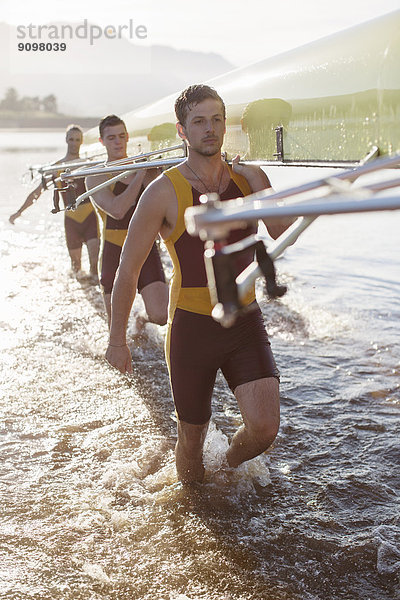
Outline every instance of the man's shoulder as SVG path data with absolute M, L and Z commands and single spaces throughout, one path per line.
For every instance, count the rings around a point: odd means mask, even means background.
M 235 183 L 239 185 L 246 196 L 247 195 L 271 187 L 271 184 L 267 175 L 261 167 L 257 165 L 243 164 L 239 163 L 235 165 L 232 165 L 231 172 L 231 176 Z
M 98 185 L 106 181 L 110 178 L 110 176 L 106 174 L 100 174 L 96 175 L 90 175 L 85 178 L 85 181 L 87 189 L 91 189 L 97 185 Z
M 84 159 L 79 157 L 75 158 L 68 158 L 68 156 L 66 154 L 65 156 L 57 160 L 52 163 L 53 165 L 62 164 L 70 162 L 76 162 L 83 161 Z
M 147 186 L 145 191 L 142 195 L 146 198 L 152 198 L 161 196 L 168 198 L 175 196 L 175 192 L 174 187 L 172 183 L 168 177 L 163 172 Z

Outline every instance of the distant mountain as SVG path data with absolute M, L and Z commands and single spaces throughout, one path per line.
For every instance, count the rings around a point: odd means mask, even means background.
M 66 52 L 30 51 L 17 51 L 18 42 L 35 41 L 18 39 L 16 27 L 0 22 L 0 97 L 8 87 L 16 87 L 19 96 L 42 96 L 55 93 L 59 109 L 62 113 L 96 116 L 101 116 L 110 112 L 122 113 L 153 101 L 193 83 L 202 82 L 236 67 L 217 54 L 187 51 L 165 46 L 144 47 L 137 41 L 135 45 L 126 39 L 97 39 L 91 47 L 87 40 L 77 39 L 64 39 L 67 45 Z M 51 24 L 61 26 L 60 22 Z M 77 24 L 66 23 L 73 26 Z

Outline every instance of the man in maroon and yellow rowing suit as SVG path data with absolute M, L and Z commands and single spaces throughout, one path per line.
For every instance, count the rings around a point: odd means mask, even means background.
M 171 383 L 176 409 L 180 419 L 185 423 L 200 425 L 208 422 L 211 416 L 211 398 L 217 372 L 220 367 L 232 391 L 239 385 L 264 377 L 279 377 L 259 308 L 238 319 L 235 327 L 223 328 L 211 316 L 212 306 L 204 262 L 204 243 L 200 238 L 189 235 L 185 228 L 184 213 L 187 207 L 200 205 L 199 197 L 205 190 L 199 181 L 189 181 L 178 167 L 165 172 L 165 176 L 171 181 L 178 201 L 179 213 L 175 227 L 165 242 L 174 266 L 174 274 L 171 287 L 169 313 L 169 327 L 166 342 L 166 356 L 171 376 Z M 226 164 L 223 173 L 225 185 L 219 189 L 221 201 L 248 195 L 252 191 L 245 177 L 235 172 Z M 250 226 L 245 229 L 235 230 L 228 236 L 227 244 L 233 243 L 257 232 L 257 227 Z M 236 259 L 235 267 L 238 274 L 252 262 L 254 252 L 250 251 Z M 256 302 L 254 286 L 243 303 L 248 305 Z M 232 348 L 239 348 L 233 354 Z
M 122 372 L 132 372 L 131 357 L 126 342 L 126 326 L 135 292 L 138 274 L 156 236 L 160 232 L 167 246 L 174 265 L 166 349 L 172 389 L 178 420 L 178 437 L 175 454 L 178 478 L 184 482 L 202 481 L 204 473 L 202 458 L 203 446 L 211 413 L 211 397 L 217 371 L 221 369 L 237 400 L 244 422 L 232 439 L 226 457 L 229 467 L 235 467 L 265 451 L 275 439 L 279 426 L 279 384 L 278 373 L 258 305 L 238 319 L 231 328 L 225 329 L 210 316 L 212 307 L 203 262 L 204 245 L 201 241 L 188 235 L 184 223 L 185 208 L 199 203 L 199 194 L 217 192 L 222 200 L 245 195 L 271 186 L 268 178 L 259 167 L 239 165 L 237 157 L 231 170 L 221 157 L 221 149 L 225 132 L 225 106 L 218 93 L 207 85 L 195 85 L 183 91 L 175 103 L 178 135 L 187 141 L 189 154 L 186 162 L 160 176 L 142 196 L 130 225 L 113 291 L 110 341 L 106 356 L 108 361 Z M 266 223 L 270 234 L 277 238 L 289 225 L 275 220 L 274 225 Z M 251 232 L 251 228 L 233 233 L 229 241 L 240 240 Z M 253 259 L 251 254 L 238 268 L 240 270 Z M 248 304 L 256 303 L 252 292 L 247 299 Z
M 66 242 L 71 261 L 71 266 L 74 273 L 79 273 L 81 269 L 81 256 L 83 243 L 87 246 L 90 268 L 90 273 L 94 282 L 97 282 L 97 268 L 99 245 L 99 238 L 95 212 L 89 200 L 79 205 L 75 211 L 65 211 L 64 221 Z M 79 160 L 79 153 L 83 135 L 81 128 L 77 125 L 69 125 L 66 131 L 67 152 L 65 156 L 53 164 L 64 163 Z M 24 203 L 17 212 L 10 216 L 9 220 L 13 225 L 17 218 L 21 216 L 22 212 L 34 203 L 39 197 L 44 189 L 41 182 L 28 196 Z M 76 181 L 76 196 L 86 191 L 83 178 Z M 69 204 L 65 193 L 62 193 L 65 206 Z M 59 182 L 57 187 L 62 187 L 63 183 Z
M 109 323 L 111 314 L 111 294 L 123 244 L 125 240 L 131 218 L 135 210 L 139 198 L 147 185 L 154 179 L 157 174 L 153 169 L 142 169 L 127 176 L 123 181 L 119 181 L 96 192 L 92 196 L 101 228 L 101 245 L 99 265 L 100 282 Z M 154 241 L 148 257 L 142 268 L 138 282 L 138 290 L 142 297 L 148 318 L 151 322 L 163 325 L 167 320 L 168 290 L 157 246 Z M 100 140 L 107 150 L 108 162 L 119 160 L 127 157 L 127 144 L 129 137 L 124 122 L 115 115 L 109 115 L 102 119 L 99 125 Z M 86 183 L 88 190 L 107 180 L 110 176 L 104 175 L 86 177 Z

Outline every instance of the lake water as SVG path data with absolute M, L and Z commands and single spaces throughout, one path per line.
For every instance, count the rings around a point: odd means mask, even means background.
M 30 188 L 20 182 L 27 165 L 42 163 L 64 155 L 63 133 L 1 132 L 0 137 L 1 185 L 0 221 L 1 281 L 1 416 L 0 597 L 9 600 L 391 600 L 400 599 L 400 527 L 399 516 L 400 466 L 399 436 L 400 430 L 400 271 L 399 248 L 400 212 L 319 218 L 277 263 L 278 276 L 290 289 L 280 301 L 266 302 L 259 284 L 258 294 L 281 375 L 282 419 L 279 435 L 270 452 L 240 467 L 229 480 L 221 478 L 218 469 L 228 441 L 240 422 L 238 407 L 222 379 L 216 382 L 213 419 L 205 450 L 206 483 L 190 491 L 176 481 L 173 453 L 176 426 L 163 353 L 165 329 L 148 324 L 143 334 L 136 335 L 134 318 L 128 327 L 134 362 L 134 378 L 130 381 L 110 368 L 104 360 L 108 333 L 99 290 L 76 281 L 69 272 L 69 261 L 64 239 L 62 214 L 51 215 L 51 192 L 47 192 L 11 227 L 7 217 L 21 205 Z M 294 171 L 276 168 L 269 171 L 275 188 L 321 176 L 317 170 Z M 170 275 L 170 264 L 165 252 L 162 257 Z M 133 312 L 143 310 L 138 298 Z

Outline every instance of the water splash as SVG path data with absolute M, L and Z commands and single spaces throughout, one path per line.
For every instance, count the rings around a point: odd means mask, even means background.
M 228 438 L 211 420 L 204 446 L 204 451 L 203 460 L 206 471 L 205 479 L 206 483 L 230 490 L 230 492 L 240 495 L 251 493 L 255 491 L 255 484 L 265 487 L 271 483 L 269 471 L 267 464 L 268 460 L 265 455 L 261 455 L 234 468 L 229 467 L 226 460 L 226 453 L 229 446 Z

